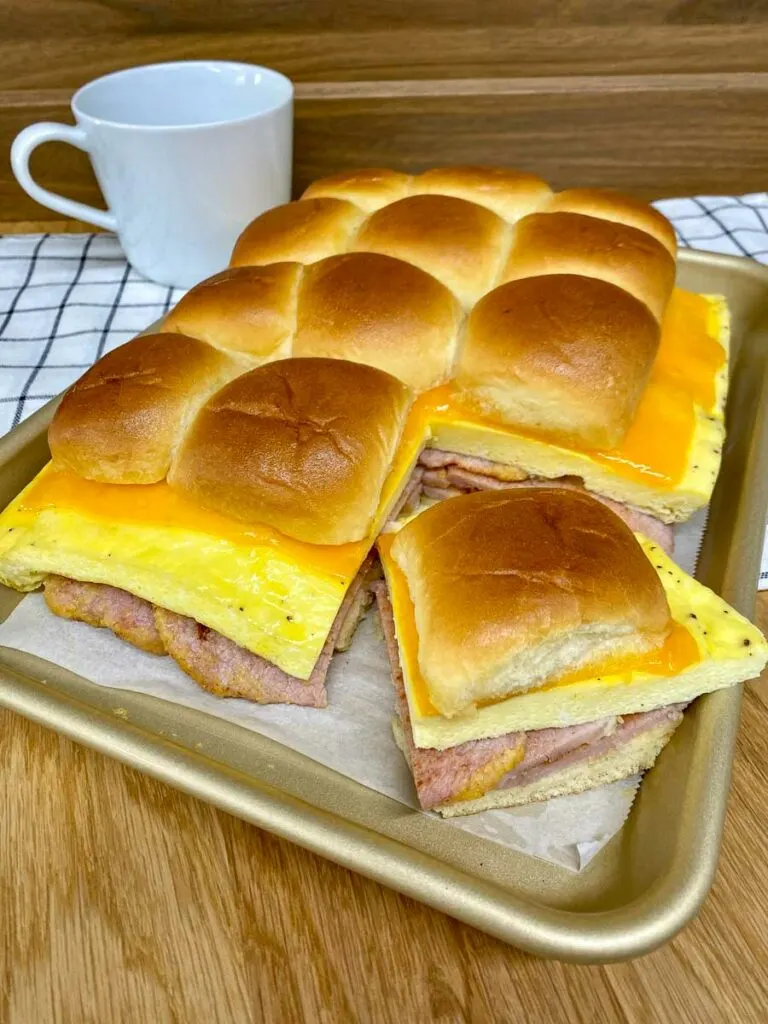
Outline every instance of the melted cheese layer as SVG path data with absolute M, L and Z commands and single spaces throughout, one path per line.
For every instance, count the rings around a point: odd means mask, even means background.
M 689 700 L 701 694 L 757 675 L 768 661 L 768 645 L 758 630 L 717 596 L 680 569 L 657 546 L 638 534 L 637 538 L 656 569 L 666 593 L 674 623 L 668 642 L 658 651 L 627 657 L 571 674 L 543 686 L 449 719 L 440 716 L 430 702 L 427 685 L 418 667 L 418 634 L 406 578 L 388 554 L 393 535 L 385 533 L 377 542 L 391 597 L 401 663 L 416 746 L 445 749 L 467 741 L 513 732 L 579 724 L 614 715 L 628 714 Z

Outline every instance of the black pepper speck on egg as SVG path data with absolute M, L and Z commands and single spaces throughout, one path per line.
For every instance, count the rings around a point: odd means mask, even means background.
M 749 638 L 745 638 L 743 641 L 743 646 L 747 647 L 751 645 L 751 642 Z

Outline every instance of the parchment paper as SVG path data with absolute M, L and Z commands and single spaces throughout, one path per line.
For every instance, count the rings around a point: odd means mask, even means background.
M 393 695 L 384 643 L 376 615 L 371 613 L 359 627 L 350 651 L 334 657 L 328 680 L 329 708 L 322 710 L 274 705 L 262 707 L 240 699 L 220 699 L 205 693 L 168 658 L 148 655 L 124 643 L 108 631 L 61 619 L 48 611 L 39 592 L 27 596 L 0 627 L 0 644 L 42 657 L 101 685 L 145 693 L 212 714 L 263 734 L 371 788 L 418 810 L 408 769 L 392 737 Z M 588 792 L 522 808 L 489 812 L 445 821 L 445 828 L 462 828 L 490 840 L 576 871 L 582 870 L 622 826 L 630 810 L 639 780 L 635 777 Z M 676 559 L 686 571 L 693 571 L 705 520 L 704 512 L 678 529 Z

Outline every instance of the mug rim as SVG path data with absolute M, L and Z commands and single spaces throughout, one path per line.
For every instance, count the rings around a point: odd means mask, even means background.
M 291 103 L 294 92 L 294 83 L 279 71 L 265 66 L 236 61 L 199 59 L 160 62 L 130 66 L 97 77 L 79 87 L 73 95 L 70 106 L 76 119 L 83 119 L 94 124 L 99 124 L 138 131 L 159 132 L 179 132 L 226 126 L 242 123 L 269 115 Z M 185 124 L 163 124 L 149 125 L 95 116 L 80 109 L 80 101 L 84 94 L 92 88 L 112 79 L 146 71 L 182 67 L 186 68 L 199 67 L 235 68 L 265 74 L 270 77 L 282 87 L 284 94 L 262 110 L 249 114 L 229 118 Z

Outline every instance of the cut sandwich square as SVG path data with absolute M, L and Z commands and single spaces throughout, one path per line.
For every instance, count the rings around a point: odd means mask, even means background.
M 155 372 L 141 385 L 135 371 L 145 338 L 109 354 L 69 392 L 50 428 L 61 443 L 60 414 L 66 419 L 66 445 L 52 444 L 53 459 L 0 515 L 0 582 L 23 591 L 44 585 L 48 608 L 57 615 L 109 629 L 136 647 L 173 658 L 191 678 L 215 695 L 317 707 L 326 706 L 325 678 L 333 652 L 346 647 L 365 606 L 370 572 L 369 552 L 383 523 L 402 502 L 424 438 L 406 424 L 412 395 L 404 384 L 376 368 L 339 360 L 297 359 L 269 363 L 235 378 L 206 398 L 199 392 L 199 351 L 169 334 L 171 355 L 190 357 L 194 374 L 175 364 L 161 381 Z M 134 481 L 144 455 L 144 435 L 135 424 L 165 422 L 153 471 L 169 477 L 148 482 Z M 107 419 L 105 400 L 99 403 L 97 424 L 87 395 L 95 389 L 118 393 L 125 373 L 134 387 Z M 108 440 L 115 458 L 109 481 L 102 480 L 100 454 Z
M 474 563 L 492 577 L 483 531 L 467 531 L 467 519 L 485 515 L 499 533 L 495 558 L 504 567 L 522 541 L 510 535 L 514 520 L 499 519 L 498 491 L 453 499 L 427 510 L 379 537 L 378 547 L 387 583 L 379 584 L 377 596 L 397 697 L 396 739 L 410 764 L 421 806 L 451 815 L 520 804 L 576 792 L 631 775 L 651 766 L 681 720 L 684 707 L 697 696 L 756 677 L 768 662 L 768 645 L 758 629 L 716 595 L 683 572 L 657 545 L 632 532 L 607 509 L 606 533 L 628 532 L 629 543 L 657 579 L 668 618 L 662 642 L 648 649 L 583 658 L 581 665 L 538 682 L 527 690 L 465 705 L 461 713 L 448 717 L 437 706 L 433 681 L 422 670 L 422 643 L 432 629 L 444 636 L 445 623 L 416 614 L 420 593 L 395 557 L 403 539 L 418 547 L 417 536 L 433 531 L 429 551 L 437 564 L 447 564 L 451 550 L 458 565 Z M 490 596 L 483 607 L 491 609 L 486 628 L 500 642 L 519 645 L 519 603 L 511 601 L 492 609 Z M 593 498 L 555 489 L 536 488 L 536 499 L 553 513 L 565 502 L 598 504 Z M 536 658 L 542 650 L 545 668 L 552 666 L 547 649 L 528 633 L 528 662 L 541 674 Z M 464 663 L 469 666 L 488 650 L 482 629 L 474 646 L 464 651 Z M 460 584 L 445 590 L 444 605 L 464 606 Z M 433 514 L 439 509 L 452 511 L 453 524 L 436 524 Z M 431 579 L 430 558 L 419 564 L 421 584 Z M 565 557 L 558 588 L 569 583 L 570 571 Z M 533 590 L 531 600 L 540 616 L 543 603 L 542 593 Z M 552 631 L 563 631 L 562 621 L 550 615 Z M 497 664 L 504 665 L 504 656 L 496 647 Z M 456 542 L 463 544 L 461 557 L 457 555 Z

